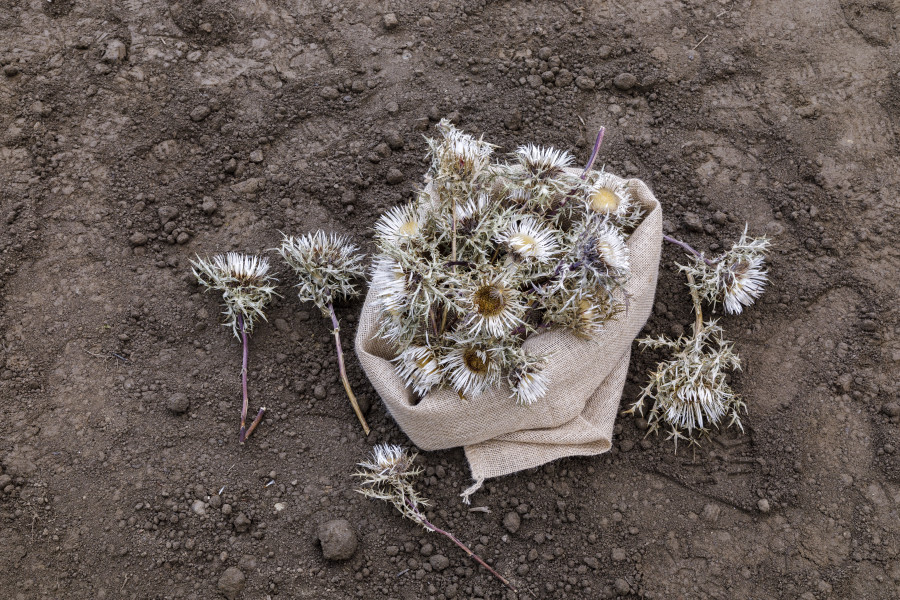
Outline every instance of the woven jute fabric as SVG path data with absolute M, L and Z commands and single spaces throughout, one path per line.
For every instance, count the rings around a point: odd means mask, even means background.
M 631 344 L 648 319 L 654 300 L 662 238 L 662 209 L 649 188 L 637 178 L 625 181 L 634 199 L 646 209 L 647 215 L 627 240 L 631 263 L 631 276 L 617 299 L 627 307 L 592 340 L 584 340 L 564 330 L 553 330 L 528 338 L 523 347 L 534 354 L 552 354 L 544 370 L 550 381 L 547 395 L 530 406 L 518 405 L 510 396 L 510 389 L 504 384 L 463 400 L 451 389 L 434 390 L 419 399 L 406 387 L 390 362 L 396 355 L 396 349 L 376 336 L 379 321 L 371 288 L 363 306 L 355 342 L 357 355 L 367 375 L 397 423 L 414 444 L 424 450 L 437 450 L 463 446 L 476 484 L 463 494 L 465 500 L 484 480 L 531 468 L 565 456 L 600 454 L 610 449 L 612 432 L 629 364 Z

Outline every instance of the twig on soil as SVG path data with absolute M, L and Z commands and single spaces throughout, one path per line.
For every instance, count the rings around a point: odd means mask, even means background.
M 329 302 L 328 307 L 334 329 L 333 334 L 335 339 L 336 349 L 340 374 L 343 385 L 354 411 L 360 422 L 363 428 L 365 435 L 369 436 L 370 430 L 356 398 L 352 390 L 347 376 L 340 339 L 340 326 L 334 310 L 333 305 Z
M 696 50 L 709 36 L 709 34 L 706 34 L 692 49 L 692 50 Z

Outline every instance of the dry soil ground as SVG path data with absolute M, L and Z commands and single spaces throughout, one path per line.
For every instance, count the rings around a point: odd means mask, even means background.
M 772 236 L 771 286 L 756 307 L 723 321 L 747 367 L 732 383 L 749 404 L 746 434 L 720 433 L 691 453 L 643 432 L 635 418 L 620 417 L 612 452 L 594 459 L 571 459 L 488 483 L 473 501 L 490 512 L 468 512 L 456 494 L 470 482 L 461 450 L 428 453 L 422 491 L 435 501 L 434 519 L 472 544 L 525 591 L 521 598 L 900 598 L 900 412 L 898 408 L 898 194 L 900 187 L 900 3 L 896 0 L 599 0 L 591 2 L 213 0 L 7 0 L 0 5 L 0 592 L 2 598 L 254 598 L 510 598 L 506 590 L 451 545 L 354 492 L 349 474 L 375 441 L 405 442 L 350 354 L 349 371 L 375 430 L 364 439 L 336 376 L 328 324 L 285 289 L 251 343 L 251 401 L 271 409 L 253 441 L 242 449 L 236 441 L 240 349 L 218 320 L 217 299 L 201 293 L 188 272 L 191 256 L 233 249 L 258 252 L 278 244 L 279 230 L 300 233 L 322 227 L 347 233 L 368 248 L 376 215 L 408 198 L 425 170 L 423 134 L 443 115 L 509 150 L 529 140 L 569 149 L 583 162 L 599 125 L 609 130 L 600 159 L 610 171 L 645 178 L 665 206 L 667 230 L 710 253 L 730 243 L 744 227 Z M 682 332 L 692 319 L 683 281 L 672 265 L 681 253 L 667 246 L 650 334 Z M 326 562 L 316 539 L 316 527 L 334 517 L 350 520 L 361 543 L 349 562 Z M 636 355 L 623 402 L 632 400 L 658 355 Z M 349 348 L 357 303 L 340 310 Z

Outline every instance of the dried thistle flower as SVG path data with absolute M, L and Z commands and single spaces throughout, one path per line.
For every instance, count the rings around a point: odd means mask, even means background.
M 506 161 L 492 159 L 493 147 L 442 121 L 438 126 L 440 137 L 428 141 L 433 164 L 425 179 L 432 184 L 409 205 L 390 210 L 376 225 L 377 252 L 371 270 L 371 283 L 379 318 L 379 336 L 395 346 L 395 372 L 418 395 L 437 388 L 454 389 L 463 397 L 479 394 L 494 386 L 509 386 L 509 397 L 519 404 L 531 404 L 547 394 L 550 382 L 542 367 L 546 357 L 528 356 L 522 348 L 529 337 L 552 328 L 564 328 L 584 338 L 592 338 L 621 311 L 621 289 L 631 273 L 626 239 L 643 217 L 641 211 L 615 177 L 586 169 L 581 177 L 568 168 L 573 159 L 566 151 L 529 145 L 522 146 Z M 603 188 L 614 197 L 601 210 L 589 200 Z M 591 161 L 599 148 L 599 135 Z
M 249 404 L 247 379 L 249 355 L 249 345 L 248 334 L 253 331 L 254 321 L 258 318 L 265 320 L 264 308 L 275 295 L 275 279 L 268 274 L 269 266 L 268 259 L 232 252 L 222 255 L 218 255 L 210 259 L 191 260 L 193 273 L 203 287 L 221 291 L 225 302 L 226 325 L 230 326 L 237 337 L 242 340 L 243 350 L 242 377 L 242 389 L 243 397 L 239 435 L 239 442 L 243 444 L 259 424 L 265 412 L 265 407 L 261 408 L 248 428 L 246 422 Z
M 283 235 L 282 244 L 277 250 L 296 273 L 299 279 L 298 288 L 298 295 L 301 301 L 312 301 L 322 312 L 327 317 L 330 313 L 329 305 L 336 301 L 352 298 L 358 295 L 359 291 L 352 282 L 363 275 L 362 256 L 358 252 L 358 247 L 351 243 L 348 237 L 332 233 L 328 234 L 321 231 L 296 237 Z
M 740 369 L 740 359 L 734 352 L 732 343 L 724 339 L 722 329 L 715 321 L 699 322 L 694 325 L 693 335 L 672 340 L 662 336 L 656 339 L 643 338 L 639 342 L 643 347 L 671 349 L 672 359 L 660 362 L 650 376 L 650 381 L 629 411 L 643 416 L 643 400 L 648 399 L 654 401 L 646 416 L 651 432 L 658 430 L 662 422 L 669 426 L 670 438 L 686 440 L 693 443 L 697 434 L 707 433 L 711 427 L 736 425 L 743 431 L 738 413 L 746 410 L 746 406 L 733 392 L 726 380 L 726 372 Z
M 363 275 L 362 256 L 347 237 L 318 231 L 295 238 L 284 233 L 282 243 L 277 250 L 294 270 L 299 280 L 297 285 L 300 301 L 312 301 L 325 316 L 331 319 L 341 379 L 346 393 L 366 435 L 370 430 L 349 383 L 344 362 L 340 336 L 340 326 L 334 308 L 334 301 L 355 297 L 360 292 L 352 282 Z
M 191 259 L 192 271 L 198 282 L 208 290 L 217 290 L 222 292 L 225 305 L 226 326 L 230 326 L 236 337 L 241 338 L 241 326 L 238 321 L 243 320 L 243 330 L 251 334 L 257 317 L 266 320 L 264 308 L 274 298 L 276 280 L 268 274 L 269 264 L 266 258 L 234 252 L 215 256 L 211 259 L 197 256 L 195 261 Z
M 512 584 L 452 534 L 435 526 L 427 517 L 423 509 L 431 504 L 417 493 L 413 484 L 416 478 L 422 473 L 422 469 L 412 466 L 417 454 L 408 454 L 406 450 L 397 445 L 379 444 L 373 450 L 369 458 L 359 464 L 360 470 L 354 474 L 361 481 L 357 492 L 367 497 L 389 502 L 405 517 L 422 526 L 425 530 L 445 536 L 514 592 L 518 591 Z
M 721 302 L 727 314 L 740 314 L 745 306 L 750 306 L 763 292 L 767 279 L 767 271 L 764 267 L 765 255 L 770 244 L 767 238 L 752 238 L 747 235 L 747 226 L 738 241 L 725 253 L 712 260 L 706 259 L 702 254 L 694 252 L 688 265 L 679 265 L 680 269 L 692 275 L 696 282 L 693 286 L 703 300 L 711 303 L 714 307 Z

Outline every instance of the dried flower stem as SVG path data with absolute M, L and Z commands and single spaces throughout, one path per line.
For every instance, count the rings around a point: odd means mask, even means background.
M 242 384 L 243 400 L 241 414 L 241 423 L 239 435 L 239 443 L 244 444 L 251 434 L 256 428 L 261 420 L 266 409 L 262 407 L 248 429 L 246 426 L 246 420 L 249 404 L 247 379 L 248 375 L 249 347 L 249 339 L 244 324 L 242 315 L 238 314 L 237 319 L 243 346 L 242 373 Z
M 510 589 L 517 594 L 518 590 L 503 576 L 494 569 L 451 533 L 441 529 L 431 523 L 415 504 L 406 498 L 406 503 L 422 525 L 427 529 L 431 531 L 442 535 L 448 538 L 464 551 L 468 555 L 486 569 Z
M 709 266 L 712 266 L 716 264 L 688 244 L 675 238 L 663 234 L 663 239 L 668 242 L 678 246 L 702 260 Z
M 598 155 L 600 147 L 602 143 L 605 132 L 605 127 L 600 127 L 588 162 L 580 177 L 583 181 L 591 169 Z
M 335 340 L 339 369 L 343 385 L 352 405 L 353 409 L 363 428 L 365 435 L 369 435 L 370 429 L 360 408 L 357 400 L 350 386 L 346 371 L 340 339 L 340 326 L 332 303 L 328 303 L 328 307 L 334 329 L 333 333 Z

